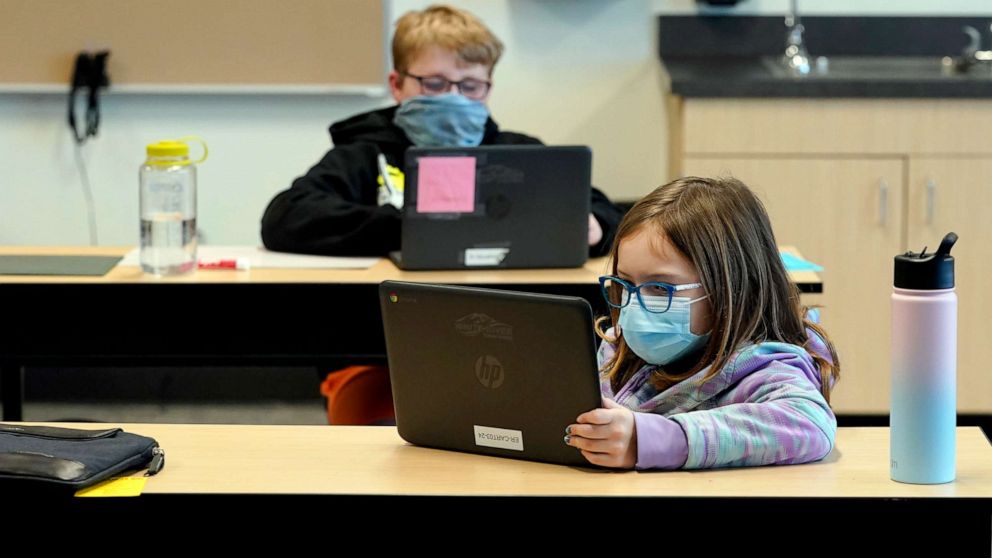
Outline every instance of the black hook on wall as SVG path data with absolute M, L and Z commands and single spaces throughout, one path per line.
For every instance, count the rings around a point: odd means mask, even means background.
M 71 89 L 69 97 L 68 122 L 77 143 L 81 145 L 89 138 L 97 135 L 100 119 L 98 96 L 99 89 L 108 87 L 110 82 L 106 72 L 106 63 L 109 56 L 109 51 L 102 51 L 94 53 L 81 52 L 77 55 L 71 80 Z M 85 117 L 85 128 L 81 130 L 77 123 L 75 107 L 76 95 L 83 89 L 88 89 L 87 103 Z

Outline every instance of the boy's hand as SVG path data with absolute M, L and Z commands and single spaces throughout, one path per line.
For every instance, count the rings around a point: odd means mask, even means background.
M 603 237 L 603 232 L 601 227 L 594 215 L 590 213 L 589 216 L 589 228 L 588 245 L 593 246 L 599 243 Z
M 637 458 L 637 444 L 633 412 L 609 399 L 603 399 L 604 407 L 581 414 L 577 419 L 577 424 L 573 424 L 566 428 L 565 443 L 580 449 L 584 457 L 592 464 L 608 467 L 623 468 L 634 468 Z

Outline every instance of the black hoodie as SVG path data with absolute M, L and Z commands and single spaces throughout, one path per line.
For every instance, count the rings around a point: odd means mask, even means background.
M 269 204 L 262 218 L 261 233 L 264 244 L 269 250 L 315 254 L 350 256 L 381 256 L 400 248 L 401 211 L 392 205 L 379 206 L 377 202 L 378 182 L 377 156 L 381 151 L 389 164 L 404 172 L 405 151 L 413 145 L 403 131 L 392 122 L 397 106 L 387 108 L 360 114 L 332 125 L 330 131 L 334 147 L 307 174 L 296 179 L 290 188 L 278 194 Z M 603 229 L 603 240 L 590 248 L 590 256 L 603 255 L 608 250 L 622 214 L 601 192 L 592 188 L 591 209 Z M 501 131 L 491 117 L 486 123 L 482 145 L 541 145 L 540 140 L 523 134 Z

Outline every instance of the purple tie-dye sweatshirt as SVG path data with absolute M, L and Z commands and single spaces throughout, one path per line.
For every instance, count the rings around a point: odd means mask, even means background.
M 605 396 L 634 411 L 638 452 L 636 469 L 686 469 L 802 463 L 822 459 L 832 450 L 836 431 L 836 418 L 821 393 L 818 368 L 805 348 L 781 342 L 764 342 L 744 347 L 736 352 L 718 374 L 704 384 L 699 382 L 709 371 L 709 367 L 659 393 L 649 380 L 653 366 L 644 366 L 614 395 L 608 379 L 603 379 L 601 389 Z M 598 359 L 601 367 L 613 357 L 615 346 L 604 341 L 599 348 Z M 829 360 L 829 352 L 819 337 L 811 333 L 812 349 Z

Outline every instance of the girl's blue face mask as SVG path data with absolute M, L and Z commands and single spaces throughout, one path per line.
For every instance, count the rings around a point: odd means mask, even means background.
M 632 351 L 646 362 L 655 365 L 666 365 L 704 346 L 709 338 L 709 333 L 698 335 L 691 333 L 691 305 L 697 301 L 705 299 L 708 295 L 693 299 L 686 297 L 673 297 L 668 311 L 661 313 L 648 312 L 640 304 L 641 298 L 648 307 L 656 305 L 663 309 L 668 300 L 666 296 L 648 296 L 643 294 L 639 299 L 635 298 L 620 310 L 619 326 L 625 341 Z
M 427 95 L 408 98 L 401 103 L 394 116 L 394 123 L 403 130 L 412 142 L 418 147 L 441 146 L 466 147 L 478 146 L 482 140 L 489 115 L 487 107 L 482 103 L 456 93 L 447 93 L 439 95 Z

